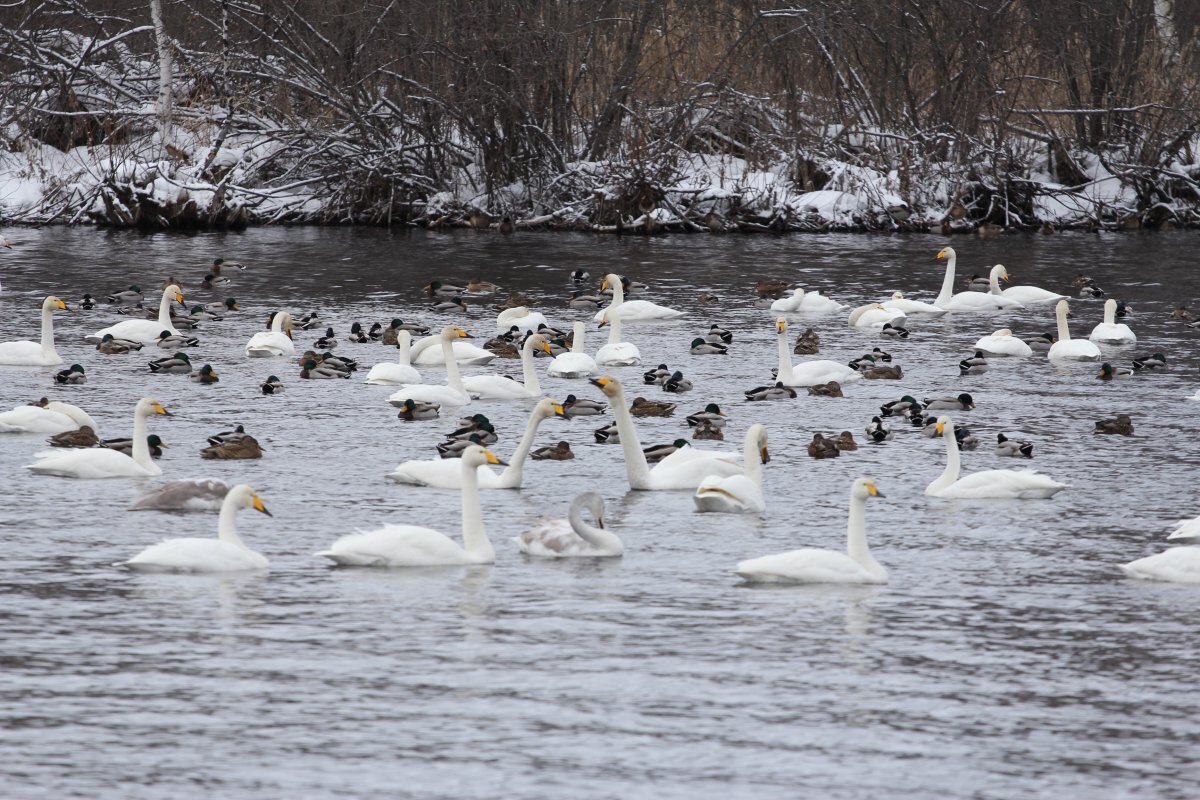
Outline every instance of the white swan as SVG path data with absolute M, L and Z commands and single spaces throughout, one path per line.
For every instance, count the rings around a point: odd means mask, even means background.
M 986 355 L 1001 356 L 1023 357 L 1032 355 L 1033 351 L 1031 347 L 1021 339 L 1015 336 L 1009 328 L 996 330 L 993 334 L 982 337 L 975 343 L 974 348 L 983 351 Z
M 248 357 L 270 357 L 295 355 L 295 350 L 292 334 L 291 316 L 286 310 L 275 313 L 272 319 L 270 330 L 255 333 L 245 346 L 245 352 Z
M 409 525 L 387 525 L 377 530 L 342 536 L 328 549 L 315 555 L 329 559 L 340 566 L 406 567 L 489 564 L 495 561 L 495 553 L 484 529 L 477 475 L 478 467 L 487 464 L 503 464 L 493 453 L 478 445 L 470 445 L 463 453 L 460 462 L 462 493 L 462 546 L 440 532 L 429 528 Z
M 452 341 L 456 338 L 466 337 L 467 333 L 460 328 L 447 325 L 436 338 L 440 340 L 443 357 L 447 372 L 447 384 L 413 384 L 404 386 L 388 398 L 388 402 L 394 406 L 403 406 L 405 400 L 456 406 L 468 405 L 472 399 L 464 389 L 458 364 L 452 354 Z
M 1065 295 L 1055 293 L 1030 285 L 1014 286 L 1001 290 L 997 279 L 989 276 L 989 293 L 1002 296 L 1016 301 L 1026 306 L 1052 303 L 1065 298 Z M 1006 270 L 1003 271 L 1003 280 L 1011 280 Z M 998 264 L 993 270 L 1002 266 Z
M 791 296 L 779 298 L 771 304 L 770 310 L 776 312 L 810 314 L 819 314 L 834 313 L 842 310 L 845 306 L 829 297 L 821 295 L 819 291 L 807 292 L 802 288 L 795 288 Z
M 926 495 L 946 498 L 969 499 L 999 498 L 1020 499 L 1038 499 L 1049 498 L 1068 486 L 1039 473 L 1029 470 L 987 470 L 974 473 L 960 478 L 960 455 L 953 424 L 949 417 L 943 416 L 937 420 L 936 432 L 945 439 L 947 451 L 947 464 L 941 476 L 929 484 L 925 491 Z
M 1167 538 L 1169 540 L 1194 539 L 1200 539 L 1200 516 L 1177 523 L 1173 531 Z
M 536 333 L 539 325 L 548 325 L 547 318 L 539 312 L 533 312 L 524 306 L 520 306 L 503 310 L 498 314 L 496 323 L 497 333 L 507 333 L 513 325 L 517 327 L 524 333 Z
M 999 309 L 1024 308 L 1017 300 L 986 292 L 967 291 L 954 294 L 953 290 L 955 278 L 956 254 L 952 247 L 944 247 L 937 255 L 938 259 L 948 259 L 945 274 L 940 293 L 933 303 L 937 306 L 951 312 L 987 312 Z M 989 274 L 989 281 L 998 284 L 999 276 L 1007 274 L 1003 265 L 995 265 Z
M 1158 554 L 1133 561 L 1119 566 L 1128 576 L 1143 580 L 1178 583 L 1200 584 L 1200 546 L 1185 546 L 1172 548 Z
M 605 530 L 603 521 L 604 505 L 602 497 L 594 492 L 584 492 L 575 497 L 570 506 L 567 519 L 557 518 L 544 520 L 513 539 L 522 553 L 534 556 L 550 558 L 588 557 L 617 557 L 623 554 L 623 543 L 618 536 Z M 584 507 L 590 510 L 596 521 L 596 526 L 589 525 L 581 518 Z
M 424 366 L 445 365 L 448 355 L 440 345 L 440 333 L 421 338 L 413 344 L 410 355 L 411 363 L 416 366 Z M 494 353 L 468 342 L 455 340 L 452 345 L 453 361 L 462 366 L 482 366 L 488 364 L 496 357 Z M 464 330 L 460 338 L 471 338 Z
M 811 386 L 836 381 L 842 383 L 862 379 L 862 374 L 846 365 L 826 359 L 803 362 L 793 365 L 790 359 L 791 350 L 789 346 L 786 319 L 780 316 L 777 321 L 778 370 L 775 380 L 788 387 Z
M 411 333 L 407 330 L 401 329 L 397 335 L 397 343 L 399 350 L 398 362 L 383 362 L 375 364 L 368 373 L 365 383 L 373 385 L 392 385 L 417 384 L 422 380 L 419 373 L 411 364 Z
M 906 314 L 924 314 L 934 316 L 939 316 L 948 312 L 944 309 L 932 304 L 905 298 L 902 292 L 894 291 L 891 298 L 880 303 L 883 307 L 900 311 Z
M 888 580 L 888 571 L 872 557 L 867 543 L 865 529 L 865 504 L 868 497 L 884 497 L 869 478 L 859 477 L 851 486 L 848 519 L 847 552 L 841 552 L 822 549 L 801 549 L 739 562 L 735 572 L 747 582 L 784 583 L 886 584 Z
M 45 407 L 30 405 L 18 406 L 9 411 L 0 413 L 0 433 L 23 433 L 56 434 L 78 429 L 85 426 L 91 427 L 94 433 L 99 434 L 99 426 L 84 410 L 74 405 L 57 401 L 50 401 Z
M 694 502 L 700 512 L 757 513 L 765 510 L 762 486 L 762 465 L 769 462 L 767 431 L 763 424 L 754 424 L 747 432 L 744 446 L 743 461 L 745 473 L 722 478 L 710 475 L 702 480 L 693 496 Z
M 894 308 L 886 307 L 878 303 L 871 303 L 852 309 L 848 317 L 849 327 L 872 328 L 880 328 L 889 323 L 895 326 L 903 326 L 907 319 L 905 312 Z
M 172 335 L 181 335 L 171 322 L 170 309 L 173 301 L 183 304 L 184 299 L 179 286 L 171 284 L 162 291 L 157 320 L 135 319 L 124 320 L 86 337 L 89 342 L 99 343 L 107 333 L 118 339 L 127 339 L 139 342 L 144 345 L 155 345 L 162 332 L 167 331 Z
M 585 351 L 584 346 L 586 327 L 582 321 L 576 321 L 573 326 L 573 334 L 571 350 L 567 353 L 563 353 L 553 359 L 548 369 L 548 374 L 553 377 L 566 378 L 585 378 L 595 373 L 598 367 L 596 360 Z
M 247 546 L 237 533 L 235 518 L 238 511 L 244 508 L 252 508 L 267 515 L 272 516 L 251 486 L 242 483 L 229 490 L 221 503 L 217 538 L 183 538 L 169 539 L 148 547 L 128 561 L 113 564 L 140 572 L 220 573 L 264 569 L 268 567 L 268 559 Z
M 543 399 L 533 408 L 524 433 L 504 471 L 497 475 L 485 466 L 479 466 L 477 477 L 479 487 L 485 489 L 520 489 L 523 481 L 523 466 L 534 441 L 540 422 L 552 416 L 566 417 L 562 406 L 549 399 Z M 400 483 L 452 489 L 461 487 L 462 474 L 456 459 L 409 460 L 400 464 L 387 477 Z
M 141 495 L 127 510 L 132 511 L 146 510 L 163 511 L 213 511 L 220 510 L 223 502 L 230 489 L 229 485 L 220 480 L 208 478 L 184 479 L 166 482 Z
M 609 317 L 610 321 L 616 318 L 626 322 L 673 319 L 683 316 L 683 312 L 645 300 L 625 301 L 623 287 L 620 277 L 614 274 L 607 274 L 601 283 L 601 291 L 611 288 L 614 297 L 610 305 L 596 313 L 593 321 L 600 322 L 605 312 L 610 312 Z
M 1089 341 L 1081 339 L 1071 339 L 1067 319 L 1069 305 L 1067 300 L 1059 300 L 1056 306 L 1056 316 L 1058 341 L 1054 342 L 1046 353 L 1049 360 L 1067 360 L 1090 361 L 1097 360 L 1102 356 L 1097 346 Z
M 522 345 L 520 359 L 522 367 L 523 382 L 519 382 L 506 376 L 491 374 L 470 376 L 461 380 L 464 390 L 474 399 L 497 400 L 510 400 L 533 399 L 541 396 L 542 392 L 534 362 L 533 351 L 535 347 L 549 353 L 550 349 L 544 336 L 536 333 L 526 337 Z
M 608 343 L 599 349 L 595 357 L 595 362 L 601 366 L 621 366 L 636 365 L 641 363 L 640 351 L 634 344 L 622 341 L 622 325 L 620 317 L 610 314 L 611 306 L 602 310 L 599 315 L 600 327 L 610 326 Z
M 1103 322 L 1095 326 L 1089 336 L 1090 341 L 1108 344 L 1134 344 L 1137 340 L 1136 336 L 1127 324 L 1116 322 L 1117 301 L 1111 298 L 1105 301 Z
M 742 466 L 729 459 L 729 454 L 709 452 L 692 447 L 682 447 L 650 469 L 647 463 L 636 432 L 621 383 L 615 379 L 604 377 L 589 381 L 600 388 L 609 399 L 615 419 L 624 456 L 628 482 L 632 490 L 694 490 L 704 478 L 711 475 L 725 477 L 744 473 Z
M 0 365 L 15 366 L 53 366 L 63 364 L 63 360 L 57 353 L 54 346 L 53 320 L 52 315 L 55 310 L 69 310 L 66 304 L 56 296 L 47 296 L 41 305 L 41 342 L 25 341 L 0 342 Z
M 45 452 L 37 454 L 40 460 L 25 467 L 38 474 L 85 479 L 119 478 L 124 477 L 154 477 L 162 474 L 162 470 L 151 458 L 147 438 L 147 418 L 154 414 L 170 416 L 169 412 L 156 400 L 147 397 L 140 400 L 135 408 L 133 428 L 132 457 L 118 451 L 105 448 L 87 449 L 77 449 L 64 452 Z

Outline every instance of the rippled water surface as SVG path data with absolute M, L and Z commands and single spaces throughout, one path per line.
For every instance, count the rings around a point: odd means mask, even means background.
M 904 380 L 852 383 L 843 397 L 746 404 L 740 392 L 768 381 L 775 362 L 773 314 L 753 304 L 756 278 L 791 279 L 855 306 L 900 290 L 929 302 L 941 284 L 940 237 L 859 236 L 604 238 L 564 235 L 391 234 L 376 230 L 277 229 L 186 237 L 55 229 L 8 231 L 16 248 L 0 252 L 0 340 L 37 337 L 38 302 L 51 291 L 68 300 L 178 275 L 190 302 L 236 296 L 244 311 L 202 328 L 193 360 L 215 366 L 222 382 L 210 388 L 146 372 L 147 355 L 101 357 L 81 337 L 119 319 L 105 307 L 56 318 L 60 354 L 88 369 L 86 387 L 54 387 L 51 369 L 0 368 L 0 407 L 49 395 L 83 405 L 112 437 L 129 432 L 134 401 L 152 393 L 176 415 L 150 424 L 172 447 L 160 462 L 167 479 L 211 475 L 255 485 L 275 515 L 240 514 L 242 536 L 272 560 L 269 572 L 231 577 L 137 576 L 109 566 L 164 536 L 214 534 L 216 516 L 125 512 L 142 486 L 130 481 L 68 481 L 24 471 L 42 437 L 6 435 L 0 442 L 1 601 L 0 794 L 6 798 L 347 797 L 875 798 L 1194 797 L 1199 776 L 1200 698 L 1196 691 L 1198 588 L 1129 582 L 1115 565 L 1162 550 L 1169 523 L 1200 512 L 1195 486 L 1198 332 L 1166 319 L 1171 307 L 1200 295 L 1195 235 L 955 238 L 961 276 L 1002 261 L 1015 281 L 1062 291 L 1080 270 L 1134 308 L 1138 346 L 1107 349 L 1115 364 L 1156 351 L 1167 353 L 1168 372 L 1104 385 L 1089 365 L 1051 366 L 1043 356 L 997 363 L 987 374 L 959 378 L 956 364 L 978 337 L 1005 325 L 1026 333 L 1053 329 L 1052 309 L 917 321 L 905 343 L 846 327 L 844 315 L 805 320 L 822 334 L 822 356 L 843 361 L 882 345 L 905 367 Z M 576 461 L 528 463 L 523 490 L 485 492 L 483 509 L 498 556 L 494 567 L 384 571 L 332 569 L 311 554 L 344 533 L 393 521 L 431 524 L 458 535 L 458 492 L 399 487 L 383 476 L 404 459 L 427 458 L 458 415 L 404 424 L 384 401 L 392 390 L 351 381 L 300 382 L 295 364 L 245 359 L 241 348 L 272 310 L 319 311 L 344 339 L 338 350 L 368 365 L 395 357 L 393 348 L 344 342 L 350 323 L 406 318 L 439 325 L 419 289 L 427 280 L 480 277 L 526 293 L 557 324 L 584 315 L 565 306 L 570 271 L 623 272 L 652 286 L 644 297 L 687 311 L 681 322 L 625 326 L 647 363 L 665 362 L 697 380 L 674 418 L 638 420 L 643 446 L 688 435 L 682 417 L 714 400 L 730 411 L 728 450 L 754 421 L 769 426 L 768 509 L 762 516 L 698 515 L 687 492 L 628 492 L 620 446 L 593 444 L 591 431 L 610 418 L 545 421 L 537 444 L 570 441 Z M 986 446 L 963 455 L 966 470 L 1014 466 L 987 446 L 1001 430 L 1036 443 L 1032 466 L 1072 485 L 1052 501 L 944 501 L 922 495 L 945 462 L 943 443 L 908 433 L 826 462 L 805 455 L 812 432 L 860 431 L 882 401 L 966 391 L 979 407 L 964 417 Z M 871 475 L 887 496 L 868 505 L 868 538 L 892 580 L 884 587 L 745 588 L 731 571 L 738 560 L 799 547 L 844 547 L 847 487 L 855 476 Z M 509 539 L 587 488 L 599 488 L 627 555 L 605 562 L 546 563 L 521 556 Z M 205 437 L 243 422 L 267 449 L 262 461 L 212 464 L 198 458 Z M 494 451 L 510 454 L 525 425 L 528 403 L 478 403 L 503 436 Z M 687 342 L 716 320 L 736 331 L 729 358 L 690 356 Z M 221 294 L 195 288 L 215 255 L 250 264 Z M 1135 437 L 1093 437 L 1093 421 L 1123 411 L 1134 415 Z M 1073 301 L 1075 334 L 1084 336 L 1101 318 L 1101 301 Z M 495 310 L 477 305 L 461 323 L 481 339 L 493 335 Z M 542 378 L 548 394 L 600 397 L 586 382 Z M 631 367 L 612 370 L 634 393 L 661 396 Z M 257 385 L 273 371 L 288 385 L 283 396 L 262 397 Z M 517 361 L 495 361 L 492 368 L 519 375 Z M 607 335 L 589 327 L 590 350 Z M 320 334 L 297 331 L 300 346 Z

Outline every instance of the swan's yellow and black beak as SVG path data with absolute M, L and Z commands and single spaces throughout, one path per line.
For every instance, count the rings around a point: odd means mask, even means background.
M 945 424 L 939 421 L 936 425 L 936 433 L 941 436 L 944 432 Z
M 175 292 L 175 301 L 183 306 L 184 303 L 184 298 L 181 292 Z
M 779 319 L 776 324 L 777 332 L 782 332 L 786 330 L 787 324 L 785 320 Z
M 487 463 L 492 465 L 507 466 L 508 464 L 499 458 L 489 450 L 484 449 L 484 454 L 487 460 Z
M 156 414 L 160 415 L 169 416 L 173 415 L 158 402 L 153 400 L 152 407 Z
M 937 253 L 936 259 L 941 259 L 948 258 L 948 254 L 946 249 L 942 249 Z
M 548 354 L 552 355 L 553 351 L 548 342 L 543 338 L 542 338 L 540 342 L 540 346 L 543 351 Z
M 558 403 L 554 403 L 552 407 L 556 416 L 563 418 L 570 419 L 565 413 L 565 409 L 562 405 Z
M 607 276 L 601 279 L 600 290 L 602 292 L 609 288 L 608 285 Z
M 256 510 L 269 516 L 273 516 L 269 510 L 265 506 L 259 496 L 255 494 L 256 495 L 252 495 L 252 507 Z
M 875 484 L 872 482 L 868 482 L 866 486 L 869 496 L 876 497 L 884 497 L 883 493 L 879 491 Z
M 603 377 L 599 378 L 589 379 L 589 383 L 599 388 L 603 389 L 607 385 L 612 382 L 612 378 Z
M 769 463 L 770 458 L 767 446 L 764 444 L 760 449 L 760 459 L 763 464 Z
M 602 517 L 596 517 L 596 526 L 600 529 L 604 529 L 605 527 L 604 521 Z
M 606 315 L 602 316 L 598 323 L 598 328 L 602 328 L 609 324 L 608 316 Z
M 474 338 L 467 332 L 461 328 L 455 328 L 456 335 L 460 338 Z

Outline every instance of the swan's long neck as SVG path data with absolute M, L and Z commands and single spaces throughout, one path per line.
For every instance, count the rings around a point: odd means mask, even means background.
M 1067 307 L 1061 306 L 1056 309 L 1057 334 L 1059 342 L 1066 342 L 1071 340 L 1067 319 Z
M 853 560 L 870 569 L 879 566 L 871 555 L 866 538 L 865 523 L 865 514 L 866 496 L 856 496 L 852 492 L 849 507 L 848 520 L 847 553 Z
M 779 359 L 777 376 L 776 380 L 784 383 L 789 386 L 793 379 L 793 368 L 790 359 L 786 327 L 781 327 L 778 331 L 777 335 L 778 345 L 778 359 Z
M 585 353 L 584 346 L 584 342 L 586 327 L 584 323 L 576 321 L 573 327 L 573 334 L 571 351 L 578 353 Z
M 636 433 L 633 421 L 627 407 L 622 387 L 613 400 L 613 411 L 626 464 L 627 476 L 631 489 L 638 490 L 650 489 L 650 471 Z
M 171 321 L 170 314 L 170 309 L 173 298 L 172 294 L 168 291 L 164 291 L 160 303 L 158 315 L 158 323 L 164 329 L 174 331 L 174 327 Z
M 462 490 L 462 531 L 464 550 L 473 558 L 482 562 L 494 559 L 495 553 L 484 527 L 478 481 L 478 467 L 467 459 L 463 459 Z
M 42 312 L 41 331 L 41 347 L 44 360 L 54 360 L 58 358 L 54 345 L 54 338 L 52 309 L 47 306 L 43 306 Z
M 411 366 L 411 334 L 406 330 L 401 330 L 398 336 L 399 357 L 398 363 L 403 366 Z
M 241 506 L 241 496 L 235 497 L 234 491 L 230 491 L 226 496 L 222 504 L 220 511 L 218 530 L 218 539 L 245 548 L 246 546 L 237 533 L 235 521 L 236 516 Z
M 608 344 L 612 345 L 619 344 L 622 340 L 622 332 L 620 319 L 614 309 L 616 305 L 615 301 L 609 308 L 607 316 L 608 322 L 610 328 Z
M 961 466 L 959 450 L 956 439 L 954 426 L 952 422 L 944 426 L 943 435 L 947 449 L 947 464 L 941 476 L 931 484 L 929 488 L 935 491 L 939 491 L 955 483 L 959 479 Z M 851 507 L 853 512 L 853 502 Z
M 523 465 L 534 442 L 538 428 L 543 418 L 542 414 L 536 408 L 531 415 L 521 439 L 511 457 L 508 465 L 501 474 L 498 480 L 500 488 L 519 488 L 523 480 Z
M 533 348 L 535 343 L 534 336 L 528 336 L 522 346 L 521 355 L 523 382 L 526 389 L 533 395 L 541 395 L 541 389 L 534 363 Z
M 757 443 L 758 435 L 753 426 L 747 433 L 744 446 L 743 458 L 744 474 L 761 488 L 762 482 L 762 466 L 761 455 Z
M 938 296 L 935 301 L 935 305 L 940 305 L 949 302 L 953 295 L 953 286 L 955 278 L 956 260 L 956 255 L 949 255 L 947 262 L 945 275 L 941 289 Z
M 612 288 L 613 294 L 613 299 L 609 307 L 614 310 L 619 308 L 624 301 L 624 296 L 623 285 L 618 276 L 618 278 L 613 284 Z
M 146 417 L 139 407 L 135 412 L 133 427 L 132 458 L 139 466 L 154 472 L 154 465 L 149 451 Z
M 590 545 L 595 548 L 610 551 L 620 551 L 624 548 L 618 536 L 593 526 L 584 520 L 582 515 L 585 505 L 578 497 L 572 504 L 568 513 L 568 520 L 572 530 Z
M 1115 300 L 1106 300 L 1104 308 L 1104 324 L 1112 326 L 1116 324 L 1116 309 L 1117 305 Z
M 465 391 L 462 384 L 461 376 L 453 349 L 451 339 L 445 336 L 441 336 L 441 346 L 447 372 L 447 383 L 450 388 L 461 393 Z
M 999 283 L 999 275 L 1001 271 L 1001 266 L 999 265 L 993 267 L 989 275 L 989 293 L 995 295 L 1001 295 L 1002 293 Z

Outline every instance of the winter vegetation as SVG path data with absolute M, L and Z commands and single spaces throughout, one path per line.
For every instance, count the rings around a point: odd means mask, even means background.
M 642 232 L 943 229 L 986 232 L 1037 227 L 1157 228 L 1200 225 L 1200 4 L 1169 0 L 815 0 L 802 4 L 715 0 L 24 0 L 0 5 L 0 221 L 178 228 L 284 223 L 457 226 Z

